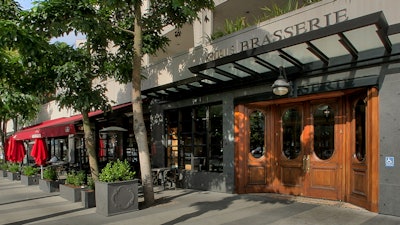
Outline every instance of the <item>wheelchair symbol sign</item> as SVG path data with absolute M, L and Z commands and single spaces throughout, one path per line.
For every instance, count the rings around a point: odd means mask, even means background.
M 394 157 L 385 157 L 385 167 L 394 167 Z

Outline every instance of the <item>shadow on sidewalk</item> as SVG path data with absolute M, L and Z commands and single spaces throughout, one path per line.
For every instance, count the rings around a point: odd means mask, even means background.
M 47 215 L 39 216 L 41 217 L 36 217 L 19 221 L 10 223 L 3 224 L 6 225 L 18 225 L 25 224 L 33 222 L 35 222 L 46 219 L 53 218 L 51 217 L 63 216 L 67 214 L 68 214 L 80 211 L 85 210 L 85 208 L 77 208 L 79 209 L 75 209 L 66 211 L 62 211 L 60 212 Z

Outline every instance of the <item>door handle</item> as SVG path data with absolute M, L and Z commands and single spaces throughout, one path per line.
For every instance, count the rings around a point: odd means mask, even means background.
M 304 155 L 303 158 L 303 163 L 302 168 L 303 166 L 303 171 L 304 173 L 308 173 L 310 169 L 310 155 Z

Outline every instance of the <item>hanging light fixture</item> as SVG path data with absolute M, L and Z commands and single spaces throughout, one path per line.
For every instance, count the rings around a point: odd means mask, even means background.
M 288 94 L 291 89 L 291 84 L 287 80 L 286 74 L 284 69 L 281 65 L 281 67 L 279 67 L 279 75 L 276 81 L 273 83 L 272 88 L 274 94 L 280 96 Z

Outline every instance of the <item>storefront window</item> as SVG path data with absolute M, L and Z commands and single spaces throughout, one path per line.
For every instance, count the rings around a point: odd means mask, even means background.
M 250 124 L 250 152 L 253 157 L 258 158 L 259 158 L 264 155 L 265 147 L 265 137 L 265 117 L 263 113 L 259 111 L 255 111 L 250 114 L 249 118 Z
M 334 119 L 335 113 L 333 109 L 328 105 L 321 105 L 316 108 L 313 115 L 314 123 L 314 151 L 318 158 L 325 160 L 330 159 L 334 152 L 334 127 L 335 123 Z
M 166 113 L 166 123 L 167 127 L 166 131 L 167 141 L 167 167 L 180 168 L 188 170 L 222 172 L 222 157 L 223 153 L 222 144 L 222 105 L 204 105 L 202 106 L 183 108 L 179 110 L 171 110 Z
M 50 158 L 56 157 L 57 159 L 57 161 L 68 161 L 67 155 L 68 151 L 68 143 L 67 139 L 61 138 L 50 138 L 49 141 Z
M 360 161 L 364 161 L 365 160 L 366 152 L 366 147 L 365 143 L 366 131 L 365 123 L 366 119 L 366 106 L 364 102 L 365 101 L 359 100 L 356 105 L 355 110 L 355 120 L 356 118 L 355 129 L 356 138 L 355 147 L 355 154 L 356 158 Z
M 282 139 L 283 154 L 289 159 L 294 159 L 298 157 L 301 151 L 301 144 L 300 139 L 302 127 L 301 118 L 302 118 L 300 112 L 296 109 L 288 109 L 283 113 L 282 118 L 282 123 L 283 141 Z

